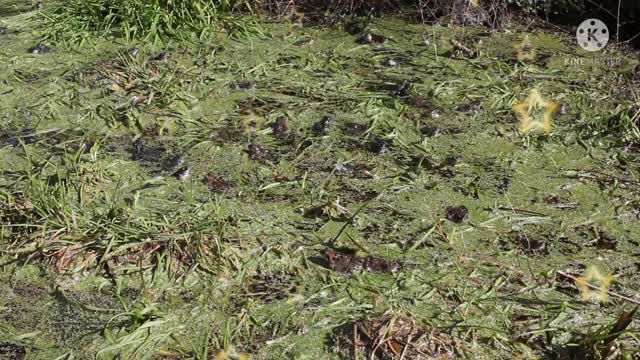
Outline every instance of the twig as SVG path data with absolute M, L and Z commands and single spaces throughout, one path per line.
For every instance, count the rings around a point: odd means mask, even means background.
M 399 360 L 403 360 L 405 357 L 407 351 L 411 343 L 412 337 L 412 335 L 409 335 L 407 342 L 404 347 Z
M 601 10 L 607 13 L 613 17 L 616 15 L 612 13 L 612 12 L 600 4 L 592 0 L 586 0 L 593 5 L 598 7 Z
M 640 33 L 637 34 L 625 41 L 622 43 L 631 43 L 636 38 L 640 36 Z
M 598 291 L 602 291 L 606 293 L 611 296 L 627 301 L 634 304 L 640 305 L 640 301 L 625 296 L 614 292 L 607 289 L 604 289 L 594 285 L 588 283 L 584 284 L 591 289 L 594 290 Z M 563 276 L 576 282 L 577 278 L 567 273 L 561 271 L 557 271 L 557 273 Z
M 517 213 L 530 215 L 543 217 L 547 217 L 548 215 L 538 212 L 530 210 L 518 208 L 500 206 L 496 209 L 503 211 L 510 211 L 516 214 L 518 214 Z
M 620 24 L 620 16 L 621 4 L 621 0 L 619 0 L 618 3 L 617 13 L 616 24 L 616 43 L 619 43 Z
M 590 176 L 597 179 L 594 175 L 599 175 L 608 178 L 605 180 L 611 181 L 615 180 L 621 183 L 640 185 L 640 181 L 632 179 L 628 179 L 606 173 L 601 171 L 585 169 L 580 169 L 564 168 L 560 170 L 571 172 L 575 172 L 575 174 L 568 174 L 563 176 L 566 177 L 573 178 L 577 178 L 581 176 L 584 177 L 588 177 Z
M 359 339 L 357 333 L 357 325 L 354 321 L 353 326 L 353 351 L 354 359 L 357 359 L 358 355 L 358 351 Z

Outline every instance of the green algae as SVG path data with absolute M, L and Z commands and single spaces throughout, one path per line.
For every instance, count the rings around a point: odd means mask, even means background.
M 76 358 L 204 358 L 229 345 L 265 359 L 341 358 L 332 341 L 337 326 L 392 310 L 405 313 L 456 338 L 460 356 L 494 359 L 562 351 L 560 347 L 604 324 L 612 323 L 625 304 L 619 301 L 604 305 L 582 303 L 575 292 L 562 291 L 556 272 L 602 263 L 615 275 L 614 290 L 631 297 L 637 288 L 638 212 L 637 152 L 625 152 L 610 136 L 585 137 L 592 114 L 611 114 L 624 99 L 614 78 L 631 67 L 565 66 L 566 58 L 583 56 L 564 34 L 530 33 L 531 42 L 550 57 L 544 62 L 523 65 L 512 60 L 513 45 L 521 35 L 423 26 L 396 19 L 379 19 L 370 28 L 390 38 L 383 46 L 359 45 L 343 30 L 314 27 L 294 29 L 282 24 L 263 25 L 271 36 L 233 39 L 220 35 L 200 44 L 170 44 L 164 50 L 137 44 L 101 44 L 79 49 L 60 48 L 43 56 L 26 53 L 37 41 L 29 31 L 1 35 L 0 61 L 9 65 L 0 75 L 0 157 L 1 239 L 0 341 L 24 345 L 31 359 L 48 359 L 71 354 Z M 534 86 L 569 105 L 569 113 L 558 115 L 551 137 L 520 136 L 510 107 Z M 330 243 L 411 264 L 397 274 L 361 274 L 346 278 L 323 267 L 319 251 Z M 250 282 L 254 273 L 290 273 L 297 290 L 277 301 L 265 302 L 251 295 Z M 77 80 L 107 60 L 119 65 L 107 69 L 131 77 L 128 91 Z M 178 153 L 191 176 L 181 180 L 153 156 Z M 472 60 L 455 54 L 448 40 L 454 37 L 476 45 L 481 56 Z M 446 207 L 462 205 L 469 209 L 469 220 L 459 225 L 444 220 Z M 212 194 L 202 180 L 209 172 L 229 181 L 230 191 Z M 404 81 L 411 83 L 410 92 L 427 100 L 417 106 L 391 92 Z M 269 124 L 285 114 L 289 129 L 284 137 L 275 137 Z M 530 253 L 517 235 L 545 243 L 547 253 Z M 325 134 L 313 133 L 312 125 L 328 114 L 336 119 Z M 0 19 L 8 28 L 29 28 L 24 14 Z M 269 153 L 259 160 L 251 160 L 247 145 L 262 144 Z M 637 352 L 635 337 L 622 336 L 619 345 L 628 355 Z M 142 162 L 136 148 L 139 138 L 155 151 Z M 367 145 L 378 138 L 389 143 L 387 151 L 376 154 Z M 617 242 L 612 250 L 598 247 L 599 231 Z M 369 125 L 364 133 L 354 134 L 345 129 L 351 121 Z M 327 213 L 308 211 L 337 202 L 345 208 Z M 615 51 L 594 56 L 618 58 L 630 65 L 635 60 Z M 483 106 L 477 112 L 456 110 L 476 99 Z M 540 347 L 539 334 L 548 334 L 557 348 Z M 161 50 L 168 51 L 168 60 L 154 63 L 151 58 Z M 253 80 L 256 88 L 236 89 L 232 84 Z M 152 100 L 132 106 L 132 96 L 143 94 Z M 133 46 L 141 48 L 136 58 L 125 54 Z M 314 38 L 311 44 L 297 47 L 296 40 Z M 386 58 L 398 59 L 399 66 L 385 66 Z

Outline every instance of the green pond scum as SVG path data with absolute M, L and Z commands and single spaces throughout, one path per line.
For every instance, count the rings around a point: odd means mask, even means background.
M 78 45 L 41 43 L 31 5 L 6 0 L 0 11 L 0 359 L 636 359 L 640 351 L 635 308 L 640 301 L 640 178 L 638 58 L 631 50 L 612 44 L 600 52 L 586 52 L 576 45 L 574 34 L 514 25 L 508 32 L 469 27 L 428 26 L 393 17 L 374 18 L 361 35 L 352 35 L 339 26 L 292 26 L 288 23 L 259 22 L 259 30 L 232 36 L 225 31 L 157 43 L 106 37 Z M 520 132 L 514 105 L 533 91 L 558 104 L 551 132 Z M 575 282 L 592 266 L 608 277 L 606 302 L 583 297 Z M 535 51 L 521 61 L 515 56 L 524 39 Z

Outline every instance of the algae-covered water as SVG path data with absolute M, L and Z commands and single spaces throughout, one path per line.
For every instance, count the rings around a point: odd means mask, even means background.
M 597 358 L 604 346 L 624 359 L 638 354 L 637 321 L 630 320 L 620 337 L 610 327 L 638 301 L 640 188 L 637 140 L 637 91 L 633 84 L 638 58 L 622 48 L 589 53 L 577 47 L 573 35 L 515 26 L 510 31 L 426 26 L 395 18 L 375 19 L 369 31 L 386 38 L 385 43 L 361 44 L 339 27 L 261 24 L 265 33 L 232 38 L 222 33 L 206 39 L 155 46 L 115 39 L 81 47 L 53 46 L 52 51 L 29 52 L 38 43 L 29 11 L 0 8 L 0 252 L 0 358 L 19 359 L 192 359 L 223 358 L 234 351 L 259 359 L 366 359 L 371 351 L 400 359 L 403 349 L 417 359 Z M 536 88 L 548 102 L 557 101 L 552 133 L 520 133 L 513 106 Z M 414 322 L 413 338 L 397 333 L 392 343 L 367 330 L 371 321 L 391 323 L 385 313 Z M 588 280 L 614 294 L 581 290 L 573 281 L 589 269 L 612 281 Z M 341 272 L 367 256 L 397 262 L 399 269 L 365 267 Z M 516 61 L 514 51 L 527 34 L 537 55 L 530 61 Z M 476 51 L 475 57 L 455 49 L 451 38 Z M 338 250 L 338 258 L 322 254 L 327 247 Z

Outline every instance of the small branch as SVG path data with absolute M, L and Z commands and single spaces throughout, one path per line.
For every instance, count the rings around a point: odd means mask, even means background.
M 620 19 L 621 1 L 623 0 L 619 0 L 618 3 L 617 13 L 616 24 L 617 28 L 616 29 L 616 43 L 619 43 L 620 24 Z
M 455 50 L 459 50 L 469 57 L 474 59 L 477 55 L 476 51 L 466 46 L 457 40 L 451 39 L 450 42 Z
M 609 295 L 628 302 L 635 304 L 640 305 L 640 301 L 635 299 L 631 298 L 625 296 L 611 291 L 607 289 L 603 289 L 597 286 L 592 285 L 588 283 L 584 284 L 591 289 L 597 291 L 603 291 Z M 575 283 L 577 280 L 577 278 L 567 273 L 561 271 L 557 271 L 558 274 L 574 281 Z
M 520 213 L 521 214 L 537 216 L 542 217 L 547 217 L 548 215 L 538 212 L 530 210 L 518 208 L 500 206 L 496 209 L 503 211 L 510 211 L 516 214 Z

